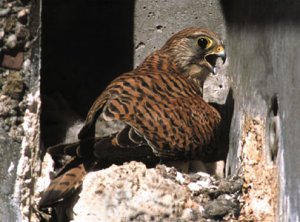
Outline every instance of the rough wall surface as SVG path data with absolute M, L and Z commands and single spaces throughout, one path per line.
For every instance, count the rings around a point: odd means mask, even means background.
M 220 2 L 217 0 L 208 0 L 204 1 L 190 0 L 177 1 L 175 0 L 158 0 L 150 2 L 146 0 L 135 0 L 134 21 L 134 66 L 136 66 L 148 55 L 153 51 L 158 49 L 165 43 L 167 39 L 175 33 L 183 29 L 190 27 L 195 27 L 206 28 L 215 32 L 220 35 L 226 46 L 226 30 L 225 21 Z M 216 156 L 211 158 L 212 161 L 222 159 L 227 154 L 228 148 L 228 136 L 233 106 L 231 94 L 228 95 L 230 88 L 230 81 L 227 74 L 226 68 L 230 61 L 230 54 L 225 64 L 218 69 L 218 75 L 211 75 L 207 77 L 203 87 L 203 96 L 205 101 L 221 105 L 216 107 L 221 114 L 223 120 L 221 128 L 222 132 L 220 134 L 222 138 L 220 138 L 216 148 L 221 152 L 213 154 Z
M 39 94 L 39 70 L 40 64 L 39 45 L 40 5 L 38 0 L 26 1 L 5 1 L 0 1 L 0 91 L 0 198 L 0 221 L 28 221 L 31 211 L 31 203 L 34 183 L 40 169 L 39 165 L 39 105 L 40 101 Z
M 154 50 L 159 49 L 171 35 L 180 30 L 190 27 L 197 27 L 208 28 L 222 36 L 224 39 L 225 35 L 225 24 L 221 6 L 218 0 L 207 0 L 203 1 L 191 0 L 184 0 L 180 1 L 172 0 L 158 0 L 150 2 L 146 0 L 135 0 L 134 23 L 134 45 L 135 49 L 134 62 L 135 66 L 139 64 L 148 54 Z
M 298 117 L 300 109 L 299 97 L 300 89 L 300 66 L 299 59 L 300 51 L 299 47 L 300 29 L 299 23 L 300 19 L 300 3 L 295 1 L 234 1 L 222 1 L 224 13 L 226 20 L 228 47 L 228 52 L 231 58 L 228 72 L 232 77 L 235 101 L 235 112 L 232 125 L 231 139 L 232 143 L 231 150 L 228 161 L 233 164 L 227 166 L 233 171 L 238 164 L 236 154 L 240 145 L 241 122 L 245 113 L 260 117 L 265 123 L 266 142 L 265 153 L 269 158 L 269 164 L 278 164 L 280 193 L 277 221 L 300 221 L 300 196 L 299 192 L 300 182 L 300 164 L 299 160 L 300 154 L 299 148 L 300 140 L 299 133 L 300 121 Z

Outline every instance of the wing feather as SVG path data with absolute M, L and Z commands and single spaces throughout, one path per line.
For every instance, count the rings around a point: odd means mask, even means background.
M 181 76 L 166 75 L 165 73 L 159 73 L 154 75 L 150 75 L 146 73 L 139 73 L 139 75 L 128 75 L 114 82 L 108 88 L 106 94 L 111 96 L 104 96 L 105 102 L 98 103 L 98 108 L 93 107 L 90 115 L 90 119 L 96 118 L 92 110 L 98 110 L 101 103 L 103 114 L 103 118 L 107 121 L 122 121 L 135 130 L 135 132 L 147 142 L 158 155 L 168 155 L 172 156 L 176 155 L 176 151 L 181 152 L 188 152 L 210 142 L 220 121 L 220 115 L 216 110 L 202 99 L 201 95 L 189 81 Z M 129 136 L 129 127 L 126 133 L 119 134 L 124 141 L 124 135 Z M 115 93 L 109 93 L 110 90 Z

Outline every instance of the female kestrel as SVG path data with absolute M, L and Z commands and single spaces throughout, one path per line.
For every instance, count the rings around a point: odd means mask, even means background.
M 101 95 L 97 98 L 90 109 L 83 127 L 78 135 L 79 141 L 72 144 L 61 144 L 53 147 L 48 150 L 52 155 L 63 154 L 74 156 L 72 160 L 58 173 L 42 196 L 39 207 L 43 209 L 63 200 L 75 192 L 81 184 L 86 172 L 92 169 L 94 165 L 100 163 L 108 158 L 117 159 L 122 155 L 127 156 L 126 152 L 130 153 L 129 159 L 135 159 L 139 149 L 146 148 L 160 158 L 181 159 L 198 159 L 207 151 L 202 147 L 210 143 L 221 120 L 219 113 L 211 106 L 203 100 L 201 90 L 204 79 L 211 73 L 215 73 L 216 59 L 221 58 L 224 62 L 226 58 L 224 45 L 216 34 L 208 30 L 196 28 L 187 28 L 173 35 L 162 48 L 152 53 L 135 69 L 120 76 L 111 82 Z M 110 128 L 110 134 L 103 135 L 103 128 Z

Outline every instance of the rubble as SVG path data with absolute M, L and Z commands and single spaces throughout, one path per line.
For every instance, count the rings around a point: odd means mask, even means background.
M 39 48 L 33 49 L 32 47 L 26 48 L 24 47 L 40 37 L 34 33 L 35 25 L 31 23 L 30 18 L 32 3 L 29 1 L 19 1 L 1 0 L 0 3 L 0 136 L 1 140 L 0 147 L 1 170 L 0 175 L 1 179 L 0 196 L 0 208 L 6 211 L 0 211 L 0 221 L 36 221 L 32 212 L 33 196 L 35 181 L 41 169 L 39 157 L 40 153 L 39 146 L 39 107 L 40 101 L 38 76 L 39 67 L 37 63 L 33 65 L 32 60 L 33 56 L 39 56 L 38 52 Z M 28 101 L 33 97 L 33 101 Z M 34 4 L 38 4 L 37 0 Z
M 158 165 L 154 168 L 147 168 L 143 163 L 133 161 L 119 166 L 113 165 L 109 168 L 89 173 L 85 179 L 77 202 L 72 210 L 69 209 L 68 215 L 73 215 L 72 222 L 87 221 L 172 221 L 176 220 L 185 221 L 206 221 L 209 219 L 227 221 L 236 221 L 239 214 L 239 200 L 243 183 L 242 179 L 238 177 L 229 178 L 218 180 L 214 177 L 202 172 L 191 174 L 187 174 L 179 172 L 174 168 L 163 165 Z M 61 210 L 65 213 L 68 210 Z
M 30 8 L 25 3 L 22 8 L 18 2 L 2 1 L 0 5 L 0 15 L 1 19 L 0 26 L 0 55 L 1 60 L 0 62 L 0 66 L 10 69 L 17 70 L 21 70 L 24 59 L 24 52 L 29 50 L 25 46 L 29 44 L 30 40 L 30 32 L 28 27 L 29 19 Z

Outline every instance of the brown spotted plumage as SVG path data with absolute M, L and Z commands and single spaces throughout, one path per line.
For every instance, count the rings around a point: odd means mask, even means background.
M 93 168 L 94 164 L 106 158 L 106 154 L 110 152 L 118 158 L 118 150 L 127 150 L 134 157 L 134 150 L 150 147 L 154 154 L 162 158 L 184 159 L 188 158 L 192 159 L 201 158 L 204 151 L 203 146 L 209 144 L 213 137 L 214 133 L 220 122 L 220 114 L 202 99 L 201 88 L 204 80 L 209 73 L 214 73 L 217 58 L 225 59 L 225 53 L 223 43 L 216 34 L 207 30 L 194 28 L 188 28 L 172 36 L 161 49 L 148 56 L 142 64 L 132 71 L 124 74 L 115 79 L 96 100 L 88 113 L 85 124 L 79 134 L 79 142 L 71 144 L 62 144 L 48 149 L 51 154 L 64 153 L 74 157 L 61 171 L 46 190 L 39 204 L 41 208 L 50 206 L 64 199 L 75 191 L 80 185 L 86 173 Z M 105 123 L 110 127 L 117 126 L 113 133 L 103 136 L 99 130 Z

